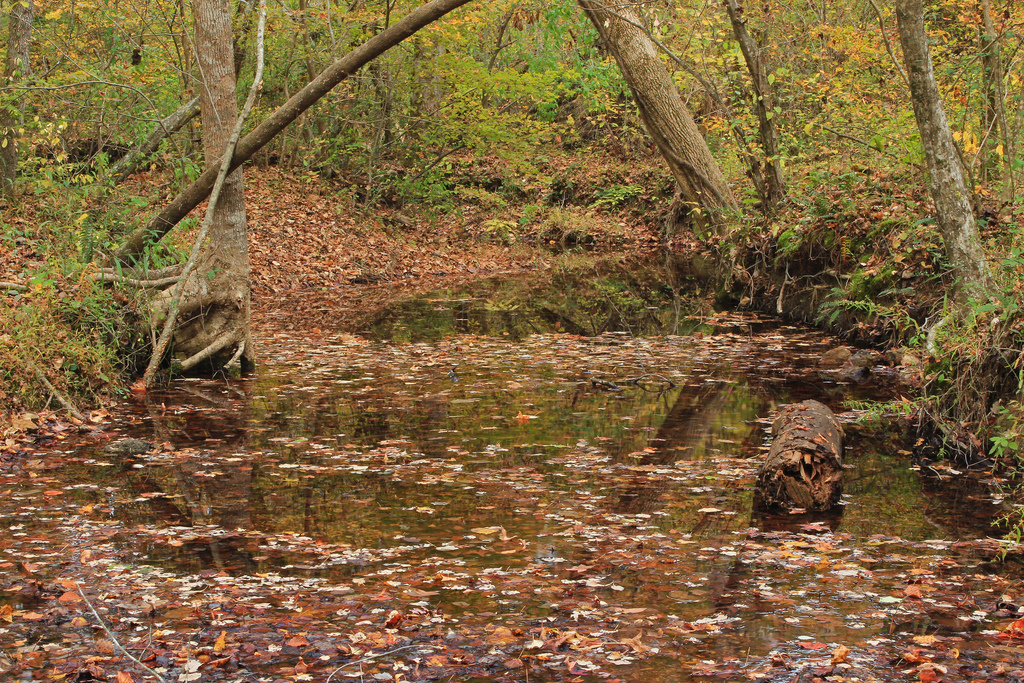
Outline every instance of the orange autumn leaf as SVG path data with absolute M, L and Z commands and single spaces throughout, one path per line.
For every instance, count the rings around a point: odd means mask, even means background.
M 1011 637 L 1024 638 L 1024 618 L 1020 618 L 1010 624 L 1004 632 L 1004 636 Z
M 213 647 L 213 651 L 216 653 L 219 653 L 223 651 L 226 645 L 226 631 L 222 630 L 217 638 Z
M 67 604 L 73 604 L 81 602 L 82 598 L 75 592 L 67 591 L 58 598 L 59 602 Z

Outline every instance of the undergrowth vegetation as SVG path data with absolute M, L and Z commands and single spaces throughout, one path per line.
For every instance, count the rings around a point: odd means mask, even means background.
M 83 269 L 62 273 L 43 268 L 30 275 L 28 289 L 7 294 L 0 310 L 3 331 L 0 336 L 0 401 L 14 408 L 35 409 L 56 406 L 56 392 L 93 405 L 100 404 L 130 366 L 140 342 L 131 311 L 124 300 L 91 279 Z

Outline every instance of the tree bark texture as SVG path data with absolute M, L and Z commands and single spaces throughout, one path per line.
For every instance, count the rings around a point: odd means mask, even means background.
M 30 56 L 31 38 L 34 16 L 34 7 L 33 0 L 13 0 L 9 21 L 9 31 L 4 73 L 4 84 L 10 86 L 26 79 L 31 73 Z M 13 101 L 0 101 L 0 194 L 6 197 L 12 196 L 17 173 L 18 153 L 18 131 L 21 126 L 25 105 L 24 95 L 18 93 Z
M 1006 109 L 1005 77 L 998 35 L 992 17 L 990 0 L 981 0 L 983 27 L 982 43 L 984 68 L 988 99 L 988 118 L 994 118 L 999 133 L 998 137 L 1003 147 L 1003 152 L 1000 157 L 1003 168 L 1003 198 L 1008 201 L 1014 197 L 1013 169 L 1016 144 L 1010 131 Z
M 928 45 L 923 16 L 922 0 L 896 0 L 895 6 L 899 32 L 911 93 L 912 103 L 926 158 L 930 179 L 930 189 L 936 208 L 938 225 L 946 253 L 959 279 L 961 291 L 969 296 L 983 297 L 992 290 L 992 281 L 972 209 L 963 169 L 954 144 L 935 78 Z
M 764 153 L 765 213 L 771 215 L 785 196 L 786 190 L 780 164 L 779 139 L 775 118 L 774 103 L 771 86 L 761 60 L 761 49 L 747 31 L 746 21 L 743 15 L 743 8 L 737 0 L 726 0 L 726 5 L 732 26 L 750 75 L 753 87 L 755 111 L 758 117 L 761 145 Z
M 243 174 L 238 168 L 227 177 L 213 215 L 207 246 L 195 271 L 185 285 L 179 321 L 174 338 L 176 352 L 191 356 L 228 337 L 233 341 L 221 351 L 228 356 L 239 343 L 245 343 L 243 367 L 253 364 L 254 356 L 250 328 L 250 293 L 251 285 Z M 194 0 L 196 63 L 198 69 L 204 154 L 208 168 L 219 166 L 237 118 L 237 99 L 230 10 L 226 0 Z
M 788 406 L 779 411 L 772 428 L 773 440 L 767 459 L 759 471 L 756 489 L 761 507 L 796 507 L 811 511 L 827 510 L 839 501 L 842 489 L 842 462 L 844 433 L 838 421 L 829 409 L 818 401 L 810 400 Z
M 315 79 L 292 97 L 238 143 L 231 163 L 232 169 L 240 167 L 299 116 L 337 85 L 363 66 L 429 24 L 471 0 L 433 0 L 412 11 L 401 20 L 375 36 L 331 65 Z M 220 165 L 218 160 L 181 193 L 144 227 L 132 233 L 115 256 L 119 262 L 129 265 L 143 253 L 147 245 L 157 242 L 175 226 L 208 196 L 213 187 Z
M 720 232 L 729 218 L 738 213 L 738 204 L 680 95 L 667 69 L 659 57 L 654 43 L 643 29 L 641 19 L 629 5 L 607 5 L 601 0 L 578 0 L 578 4 L 594 25 L 608 49 L 615 58 L 636 102 L 643 122 L 676 179 L 683 199 L 689 208 L 689 218 L 697 229 Z

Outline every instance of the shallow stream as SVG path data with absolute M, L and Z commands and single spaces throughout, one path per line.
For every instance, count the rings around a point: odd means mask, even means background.
M 1022 667 L 1022 639 L 1005 636 L 1021 593 L 984 538 L 1004 507 L 984 480 L 943 466 L 915 467 L 904 422 L 892 414 L 879 429 L 856 424 L 868 402 L 897 398 L 893 369 L 877 366 L 866 383 L 851 383 L 817 370 L 817 358 L 835 342 L 815 332 L 753 317 L 689 318 L 663 289 L 640 294 L 616 284 L 603 311 L 568 310 L 497 297 L 490 291 L 440 292 L 370 316 L 352 333 L 327 328 L 262 334 L 260 369 L 252 379 L 176 380 L 169 389 L 122 401 L 101 432 L 41 443 L 38 456 L 0 472 L 0 582 L 11 619 L 0 622 L 0 643 L 12 674 L 26 681 L 81 670 L 80 653 L 106 637 L 83 604 L 60 592 L 77 581 L 114 631 L 171 680 L 463 680 L 684 681 L 703 675 L 721 680 L 792 680 L 803 667 L 833 680 L 933 680 L 1007 680 Z M 841 416 L 848 433 L 843 504 L 834 514 L 769 516 L 752 510 L 752 486 L 776 408 L 806 398 L 822 400 Z M 156 447 L 132 456 L 106 448 L 124 437 L 144 438 Z

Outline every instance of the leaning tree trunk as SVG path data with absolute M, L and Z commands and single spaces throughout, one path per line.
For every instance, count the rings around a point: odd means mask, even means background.
M 712 229 L 720 233 L 729 219 L 738 212 L 738 204 L 684 103 L 667 69 L 658 56 L 656 46 L 643 28 L 641 20 L 630 5 L 606 5 L 600 0 L 578 0 L 579 5 L 598 31 L 604 43 L 615 58 L 636 102 L 645 127 L 656 143 L 678 184 L 683 200 L 689 207 L 688 217 L 697 229 Z
M 837 419 L 826 406 L 815 400 L 809 400 L 791 405 L 780 410 L 772 426 L 773 441 L 768 455 L 758 474 L 756 490 L 759 508 L 796 507 L 811 511 L 828 510 L 840 500 L 842 489 L 843 430 Z
M 761 60 L 761 50 L 747 30 L 743 8 L 737 0 L 726 0 L 726 5 L 734 32 L 750 74 L 753 87 L 755 108 L 758 117 L 760 138 L 764 155 L 765 199 L 764 214 L 774 215 L 779 204 L 785 197 L 786 189 L 780 164 L 779 137 L 775 119 L 774 102 L 771 85 Z
M 413 10 L 401 20 L 375 36 L 335 62 L 238 142 L 230 164 L 232 170 L 241 166 L 290 124 L 336 86 L 360 68 L 426 26 L 472 0 L 432 0 Z M 159 241 L 210 194 L 220 169 L 219 159 L 145 225 L 132 233 L 114 256 L 116 263 L 131 265 L 144 253 L 147 246 Z
M 253 366 L 255 357 L 250 330 L 250 298 L 251 282 L 244 191 L 243 171 L 239 169 L 227 176 L 214 212 L 207 244 L 198 265 L 183 290 L 178 324 L 174 337 L 175 352 L 190 357 L 230 339 L 228 344 L 211 355 L 210 360 L 216 366 L 221 365 L 240 345 L 244 345 L 242 358 L 243 368 Z M 235 124 L 237 113 L 236 85 L 230 12 L 226 0 L 194 0 L 196 61 L 201 82 L 200 97 L 204 153 L 208 168 L 219 164 Z
M 123 157 L 110 168 L 108 175 L 114 185 L 121 183 L 134 173 L 159 147 L 161 143 L 182 128 L 200 113 L 200 98 L 196 97 L 187 102 L 162 120 L 158 121 L 147 138 Z
M 984 31 L 982 36 L 983 58 L 988 103 L 987 112 L 989 116 L 995 119 L 1002 147 L 1002 154 L 998 154 L 1002 163 L 1004 172 L 1002 180 L 1003 198 L 1008 201 L 1014 197 L 1014 185 L 1013 178 L 1016 143 L 1009 129 L 1008 118 L 1005 105 L 1006 98 L 1003 67 L 999 39 L 991 14 L 990 0 L 981 0 L 981 5 Z
M 961 292 L 969 296 L 983 297 L 992 291 L 992 281 L 972 209 L 963 171 L 951 134 L 935 78 L 927 42 L 923 16 L 922 0 L 896 0 L 895 6 L 900 38 L 906 66 L 915 116 L 920 133 L 929 171 L 931 192 L 936 208 L 938 225 L 947 255 L 959 279 Z
M 33 0 L 14 0 L 9 19 L 9 33 L 5 63 L 4 82 L 9 86 L 25 79 L 30 74 L 30 51 L 34 12 Z M 0 101 L 0 194 L 9 197 L 13 195 L 18 159 L 18 147 L 17 143 L 18 131 L 21 125 L 25 104 L 24 95 L 16 94 L 13 102 Z

